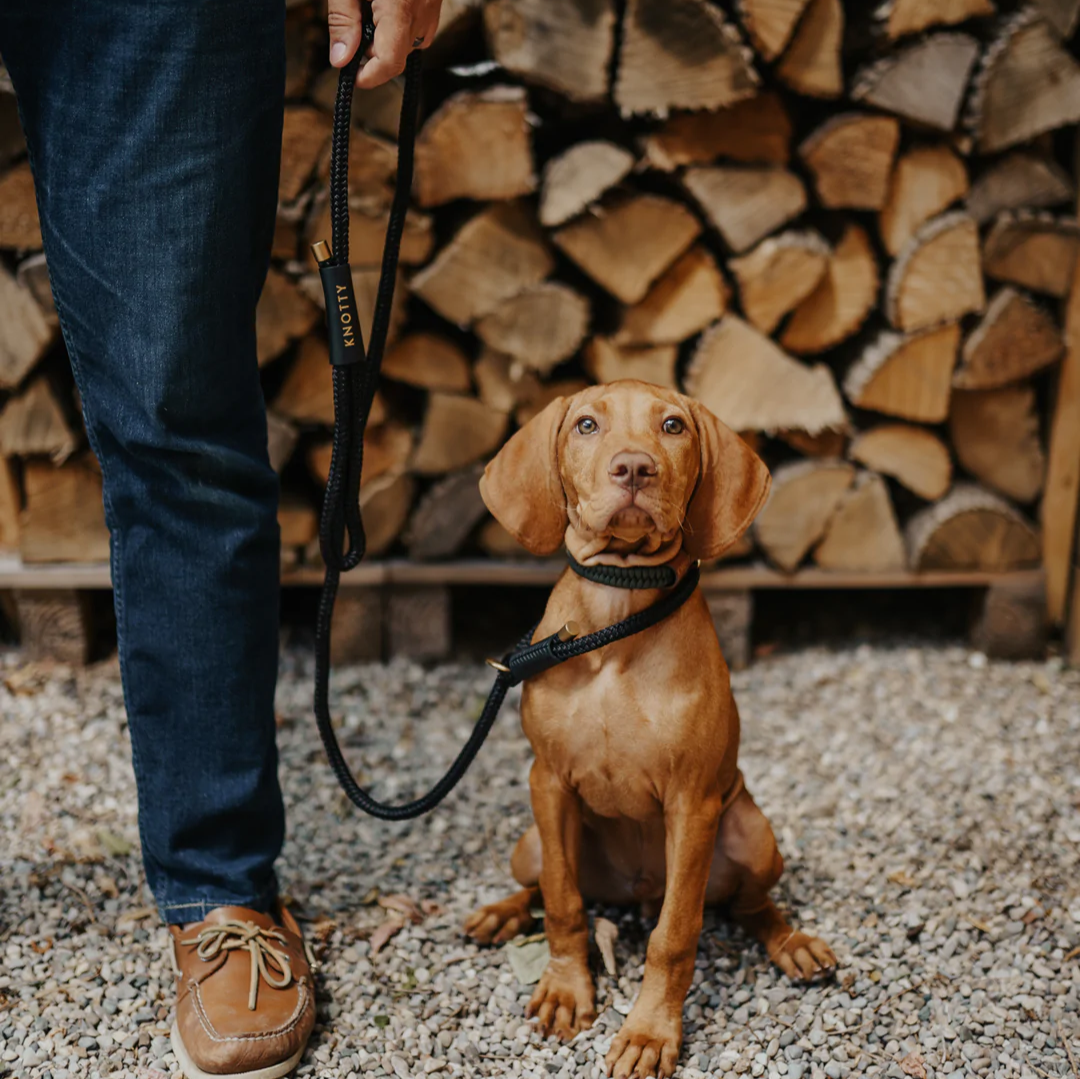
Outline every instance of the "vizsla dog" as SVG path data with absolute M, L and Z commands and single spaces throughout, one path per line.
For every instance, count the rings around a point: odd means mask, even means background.
M 806 979 L 833 969 L 837 960 L 825 942 L 791 928 L 768 896 L 784 867 L 769 823 L 746 790 L 737 763 L 740 725 L 728 671 L 700 589 L 675 613 L 651 629 L 563 663 L 523 684 L 522 722 L 535 754 L 529 782 L 535 823 L 518 842 L 510 863 L 521 892 L 479 910 L 466 921 L 466 932 L 480 942 L 504 942 L 531 925 L 530 908 L 543 901 L 551 958 L 528 1007 L 543 1031 L 569 1040 L 596 1016 L 584 902 L 663 904 L 649 941 L 643 987 L 607 1056 L 608 1072 L 619 1078 L 673 1074 L 681 1045 L 683 1003 L 691 981 L 705 903 L 723 904 L 789 977 Z M 681 578 L 695 559 L 715 559 L 746 530 L 766 498 L 771 478 L 760 458 L 703 406 L 679 394 L 635 381 L 622 381 L 555 400 L 513 437 L 489 465 L 480 484 L 484 500 L 495 517 L 531 552 L 548 555 L 564 544 L 581 566 L 671 566 Z M 598 630 L 656 602 L 662 592 L 601 585 L 568 570 L 554 588 L 535 639 L 545 638 L 573 619 L 584 633 Z

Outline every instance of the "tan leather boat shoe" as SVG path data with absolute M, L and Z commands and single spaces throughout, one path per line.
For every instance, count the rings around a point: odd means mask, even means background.
M 210 912 L 204 921 L 189 928 L 170 926 L 174 968 L 178 977 L 176 1018 L 170 1039 L 184 1076 L 194 1079 L 279 1079 L 299 1063 L 315 1022 L 315 1008 L 312 960 L 296 922 L 283 907 L 273 916 L 242 907 L 221 907 Z

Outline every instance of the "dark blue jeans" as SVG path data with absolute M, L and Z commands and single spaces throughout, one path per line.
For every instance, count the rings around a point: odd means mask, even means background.
M 0 51 L 13 79 L 29 144 L 50 275 L 91 442 L 103 471 L 121 665 L 139 795 L 140 834 L 148 879 L 167 922 L 198 921 L 213 906 L 234 904 L 266 909 L 275 897 L 274 863 L 284 838 L 284 811 L 278 782 L 273 703 L 277 662 L 279 582 L 278 484 L 268 459 L 266 421 L 255 351 L 254 312 L 267 269 L 275 216 L 284 88 L 284 0 L 0 0 Z

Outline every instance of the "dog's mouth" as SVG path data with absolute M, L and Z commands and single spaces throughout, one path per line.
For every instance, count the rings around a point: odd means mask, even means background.
M 670 531 L 663 512 L 664 501 L 658 498 L 655 491 L 645 488 L 614 492 L 597 517 L 593 531 L 600 533 L 609 533 L 620 538 L 632 539 L 653 533 Z

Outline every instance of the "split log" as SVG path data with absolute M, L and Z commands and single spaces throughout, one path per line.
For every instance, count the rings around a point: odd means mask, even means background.
M 21 499 L 19 486 L 14 467 L 9 459 L 0 457 L 0 552 L 14 552 L 19 549 L 20 537 L 19 523 L 21 511 Z
M 405 470 L 413 449 L 412 435 L 408 428 L 393 420 L 369 425 L 364 433 L 364 455 L 361 482 L 367 484 L 387 474 L 398 474 Z M 332 456 L 332 442 L 326 441 L 309 445 L 306 454 L 306 464 L 311 475 L 324 487 L 328 481 Z
M 671 199 L 649 194 L 639 194 L 600 205 L 592 212 L 556 232 L 552 240 L 596 282 L 625 303 L 635 303 L 643 298 L 654 280 L 694 241 L 701 231 L 698 221 L 684 205 Z
M 886 292 L 886 315 L 892 325 L 900 330 L 911 332 L 958 319 L 965 314 L 982 311 L 985 305 L 977 225 L 963 212 L 949 212 L 926 222 L 911 239 L 890 268 Z
M 20 648 L 24 656 L 31 661 L 44 661 L 79 666 L 86 664 L 91 657 L 93 645 L 93 618 L 89 592 L 71 589 L 19 589 L 14 592 L 14 604 L 20 639 Z
M 615 11 L 611 0 L 494 0 L 484 8 L 485 27 L 492 57 L 505 69 L 531 82 L 548 87 L 575 101 L 603 101 L 608 94 L 608 78 L 614 45 Z
M 1029 384 L 990 390 L 958 391 L 953 394 L 950 415 L 950 435 L 960 464 L 989 487 L 1021 503 L 1032 502 L 1042 490 L 1047 461 L 1039 438 L 1039 421 L 1034 390 Z
M 554 260 L 531 213 L 520 203 L 493 206 L 472 218 L 436 256 L 431 263 L 412 277 L 411 290 L 444 317 L 463 327 L 494 309 L 503 300 L 547 277 L 554 267 Z
M 1049 23 L 1062 39 L 1067 40 L 1072 37 L 1080 20 L 1080 2 L 1076 0 L 1035 0 L 1036 6 L 1044 19 Z
M 622 345 L 655 345 L 681 342 L 701 331 L 724 314 L 728 307 L 729 291 L 723 276 L 712 256 L 701 245 L 695 245 L 675 262 L 654 284 L 640 302 L 625 310 L 616 338 Z
M 776 437 L 805 456 L 834 458 L 843 456 L 848 436 L 848 428 L 839 429 L 827 429 L 813 435 L 797 429 L 781 429 L 776 432 Z
M 800 354 L 817 353 L 832 347 L 854 334 L 862 325 L 877 301 L 879 283 L 876 260 L 867 235 L 859 225 L 849 224 L 843 236 L 829 257 L 825 274 L 812 293 L 795 308 L 780 339 L 785 348 Z
M 295 425 L 272 410 L 268 410 L 267 416 L 268 430 L 268 454 L 271 465 L 276 472 L 280 473 L 292 457 L 298 440 L 298 432 Z
M 916 514 L 907 524 L 906 540 L 911 568 L 917 571 L 966 569 L 1003 572 L 1035 564 L 1039 561 L 1041 545 L 1038 533 L 1015 509 L 997 495 L 973 485 L 958 485 L 946 498 Z
M 725 167 L 693 167 L 684 174 L 683 181 L 688 191 L 697 201 L 730 248 L 737 253 L 743 252 L 798 215 L 807 207 L 807 197 L 802 182 L 794 173 L 782 168 Z
M 427 120 L 418 135 L 416 143 L 414 192 L 418 203 L 426 207 L 441 205 L 458 198 L 504 200 L 531 193 L 536 187 L 529 123 L 527 94 L 522 87 L 494 86 L 479 92 L 463 91 L 452 96 Z
M 1045 309 L 1012 288 L 1006 287 L 998 291 L 991 300 L 981 321 L 964 342 L 961 355 L 962 361 L 953 377 L 953 386 L 959 389 L 990 389 L 1021 380 L 1059 360 L 1064 353 L 1064 344 L 1058 325 Z
M 517 427 L 523 427 L 553 401 L 560 397 L 569 397 L 588 388 L 590 384 L 586 380 L 570 378 L 542 384 L 538 384 L 536 391 L 526 400 L 520 403 L 515 410 L 514 416 Z
M 405 527 L 414 500 L 416 485 L 414 479 L 406 473 L 388 473 L 362 486 L 360 493 L 360 505 L 364 523 L 367 546 L 366 552 L 369 557 L 376 557 L 384 553 L 398 539 Z
M 290 203 L 300 196 L 320 166 L 330 140 L 333 121 L 321 110 L 307 105 L 290 105 L 285 108 L 282 136 L 282 148 L 279 179 L 279 202 Z
M 799 23 L 792 41 L 775 71 L 780 79 L 797 92 L 814 97 L 831 98 L 839 97 L 844 90 L 841 56 L 845 22 L 844 10 L 841 0 L 810 0 L 810 4 Z
M 893 175 L 888 197 L 879 217 L 879 228 L 883 243 L 889 254 L 895 257 L 925 222 L 941 213 L 968 193 L 968 179 L 964 164 L 952 150 L 943 145 L 918 147 L 900 157 Z
M 0 265 L 0 337 L 0 389 L 11 389 L 21 383 L 49 348 L 55 337 L 55 325 L 45 315 L 30 290 L 23 286 Z
M 741 163 L 783 166 L 788 163 L 792 127 L 780 95 L 766 91 L 720 110 L 679 113 L 673 116 L 659 129 L 645 136 L 642 143 L 645 163 L 652 168 L 670 173 L 683 165 L 706 164 L 724 157 Z
M 364 341 L 370 340 L 381 272 L 379 266 L 361 267 L 354 266 L 351 272 L 358 317 Z M 399 266 L 395 279 L 394 296 L 390 312 L 386 343 L 388 348 L 395 342 L 406 317 L 406 304 L 408 292 L 405 283 L 403 273 Z M 318 285 L 320 297 L 322 292 L 317 273 L 313 281 Z
M 906 562 L 906 552 L 886 483 L 881 477 L 872 473 L 860 473 L 850 488 L 844 492 L 826 527 L 824 537 L 815 549 L 813 555 L 814 561 L 824 569 L 873 572 L 904 569 Z
M 439 475 L 462 468 L 495 451 L 501 444 L 506 434 L 508 423 L 507 414 L 491 408 L 475 398 L 441 393 L 431 393 L 419 442 L 411 464 L 412 469 L 422 475 Z
M 281 212 L 280 208 L 275 220 L 275 228 L 272 241 L 271 252 L 271 260 L 288 261 L 296 259 L 300 255 L 301 232 L 301 221 Z
M 21 393 L 8 399 L 0 414 L 0 456 L 48 454 L 58 464 L 67 459 L 75 450 L 77 441 L 46 378 L 38 377 Z
M 807 5 L 809 0 L 739 0 L 738 8 L 745 29 L 758 54 L 767 61 L 774 60 L 783 53 Z
M 310 336 L 301 341 L 297 354 L 273 403 L 273 409 L 280 415 L 301 423 L 333 425 L 334 419 L 333 381 L 328 348 L 323 338 Z
M 798 429 L 813 434 L 846 426 L 844 407 L 830 370 L 823 365 L 809 367 L 787 355 L 770 339 L 736 316 L 729 314 L 702 336 L 684 378 L 687 393 L 700 401 L 735 431 L 774 431 L 778 429 Z
M 986 51 L 975 80 L 968 120 L 980 153 L 992 153 L 1029 140 L 1042 133 L 1080 120 L 1080 67 L 1034 7 L 1026 7 L 1006 21 L 999 37 Z
M 625 379 L 632 379 L 676 390 L 676 365 L 678 357 L 678 348 L 675 344 L 646 347 L 624 347 L 610 338 L 599 336 L 593 338 L 586 347 L 584 354 L 584 367 L 591 378 L 598 383 L 607 383 Z
M 374 89 L 354 94 L 351 113 L 354 127 L 392 139 L 397 139 L 403 94 L 403 80 L 393 80 Z M 313 83 L 310 95 L 314 103 L 329 113 L 333 113 L 338 88 L 339 74 L 337 69 L 327 68 Z
M 549 227 L 560 225 L 579 214 L 608 190 L 621 182 L 633 168 L 634 158 L 630 152 L 610 142 L 597 140 L 578 143 L 550 161 L 544 169 L 539 210 L 540 223 Z
M 753 67 L 752 53 L 744 45 L 737 30 L 719 7 L 705 0 L 629 0 L 622 26 L 622 44 L 613 97 L 623 114 L 665 113 L 670 109 L 719 109 L 755 94 L 759 79 Z
M 510 357 L 487 349 L 481 355 L 474 367 L 474 375 L 480 399 L 490 409 L 510 413 L 521 403 L 530 399 L 540 391 L 540 384 L 535 374 Z
M 349 244 L 350 262 L 353 267 L 381 267 L 390 211 L 385 206 L 372 206 L 371 212 L 351 206 L 349 217 Z M 418 265 L 426 262 L 431 255 L 434 244 L 434 235 L 430 216 L 410 210 L 406 213 L 398 261 L 403 265 Z M 318 263 L 309 245 L 321 239 L 329 240 L 332 234 L 331 216 L 329 201 L 325 200 L 319 211 L 312 216 L 307 233 L 308 244 L 307 263 L 311 270 L 317 270 Z
M 855 406 L 921 422 L 940 423 L 948 416 L 952 376 L 960 341 L 960 325 L 951 324 L 926 332 L 909 336 L 884 331 L 865 349 L 859 359 L 849 370 L 844 381 L 844 393 Z
M 787 572 L 794 571 L 807 553 L 821 538 L 841 499 L 853 482 L 856 469 L 848 462 L 819 459 L 790 462 L 777 468 L 773 473 L 770 495 L 753 525 L 754 539 L 771 561 Z
M 351 203 L 361 204 L 369 211 L 387 209 L 393 193 L 392 182 L 397 170 L 398 149 L 394 142 L 354 126 L 350 132 L 348 189 Z M 322 181 L 328 181 L 330 168 L 330 155 L 328 149 L 320 159 L 319 176 Z
M 1048 208 L 1071 200 L 1075 193 L 1071 178 L 1052 160 L 1024 152 L 1014 152 L 1003 158 L 986 171 L 973 183 L 966 202 L 967 210 L 980 225 L 990 221 L 1003 211 Z
M 1044 573 L 999 577 L 987 589 L 971 629 L 971 646 L 993 659 L 1045 661 L 1047 655 L 1047 642 L 1050 628 L 1047 617 L 1046 577 Z
M 283 493 L 280 499 L 277 517 L 280 530 L 282 548 L 306 548 L 318 535 L 318 516 L 313 506 L 304 499 L 292 493 Z
M 857 113 L 843 113 L 832 117 L 814 131 L 800 146 L 799 154 L 812 174 L 820 202 L 826 207 L 880 210 L 885 204 L 900 134 L 899 124 L 894 118 Z
M 429 333 L 412 333 L 403 338 L 387 351 L 382 366 L 382 374 L 387 378 L 432 391 L 458 392 L 467 393 L 471 386 L 470 367 L 468 358 L 461 348 L 444 337 Z
M 770 334 L 789 311 L 796 307 L 815 290 L 827 271 L 830 253 L 828 245 L 818 233 L 810 231 L 789 231 L 766 239 L 746 255 L 730 260 L 728 266 L 738 282 L 741 305 L 748 321 L 764 333 Z
M 591 316 L 588 300 L 566 285 L 556 282 L 545 282 L 526 289 L 505 301 L 475 324 L 475 330 L 480 339 L 492 349 L 518 360 L 530 369 L 546 374 L 577 351 L 586 334 Z
M 32 294 L 42 312 L 50 324 L 59 325 L 46 259 L 43 251 L 27 257 L 19 263 L 16 273 L 16 280 Z
M 849 449 L 849 456 L 873 471 L 892 476 L 905 487 L 923 499 L 934 501 L 945 495 L 952 483 L 952 464 L 948 449 L 936 435 L 926 429 L 905 424 L 887 424 L 867 430 L 853 440 Z
M 478 543 L 482 550 L 491 557 L 499 559 L 528 558 L 534 557 L 525 547 L 495 519 L 491 517 L 481 528 L 478 535 Z
M 31 170 L 28 162 L 22 162 L 0 177 L 0 248 L 23 249 L 40 249 L 43 244 Z
M 30 461 L 25 464 L 23 475 L 26 505 L 21 518 L 20 550 L 23 561 L 29 563 L 54 562 L 106 562 L 109 558 L 109 533 L 105 523 L 100 474 L 93 459 L 84 457 L 57 467 L 48 463 Z
M 416 662 L 446 659 L 451 649 L 451 595 L 448 586 L 428 584 L 422 585 L 396 586 L 386 594 L 386 624 L 390 659 L 401 658 Z
M 433 485 L 419 500 L 409 522 L 403 538 L 410 558 L 416 561 L 430 561 L 449 558 L 456 555 L 479 523 L 488 513 L 480 494 L 479 482 L 484 470 L 482 465 L 468 468 L 445 477 Z
M 988 276 L 1061 298 L 1068 293 L 1080 245 L 1080 225 L 1071 218 L 1055 218 L 1045 215 L 1003 213 L 997 218 L 985 240 L 983 252 L 983 268 Z
M 890 0 L 879 9 L 879 17 L 885 19 L 885 32 L 890 39 L 895 40 L 906 35 L 916 33 L 937 25 L 955 25 L 977 17 L 992 15 L 996 12 L 992 0 Z
M 962 33 L 936 33 L 868 65 L 859 72 L 851 90 L 852 99 L 942 131 L 952 131 L 956 125 L 968 80 L 979 54 L 979 45 L 975 38 Z
M 299 291 L 292 280 L 276 270 L 270 269 L 256 311 L 256 350 L 260 367 L 270 362 L 282 353 L 292 341 L 307 334 L 319 320 L 319 311 L 304 294 Z

